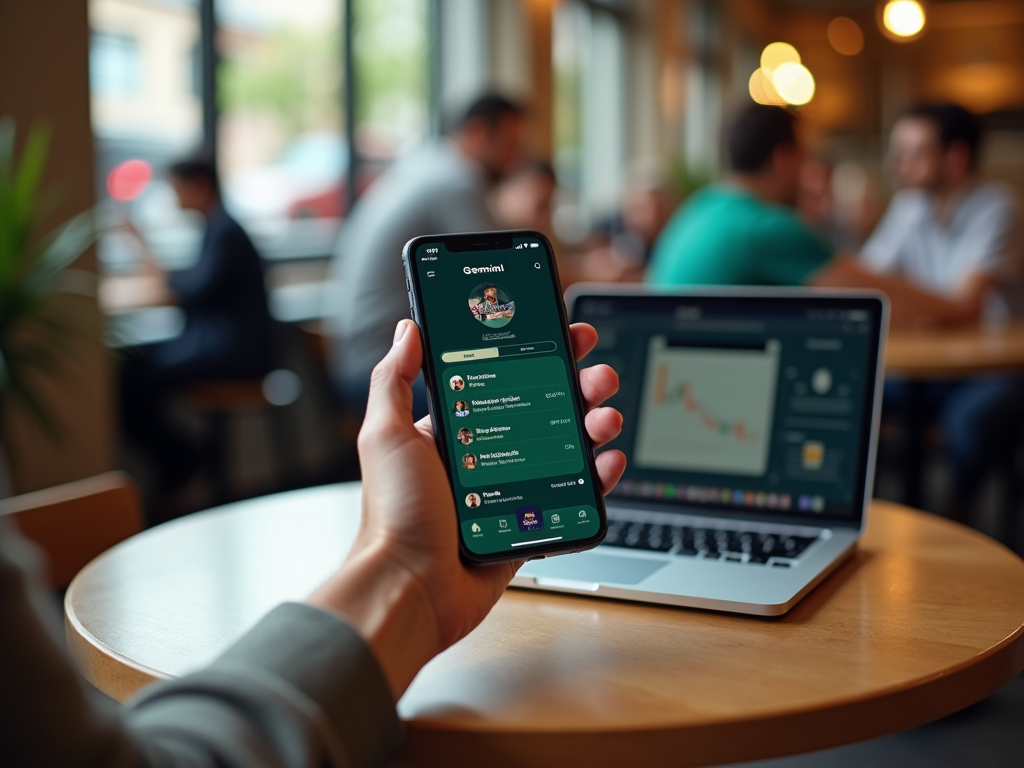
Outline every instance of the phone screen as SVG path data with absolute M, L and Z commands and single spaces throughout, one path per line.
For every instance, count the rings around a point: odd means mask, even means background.
M 590 443 L 585 438 L 575 368 L 565 331 L 563 306 L 547 240 L 533 232 L 492 237 L 486 250 L 473 249 L 465 237 L 417 240 L 407 257 L 416 290 L 417 318 L 423 331 L 435 424 L 447 459 L 465 550 L 479 560 L 535 556 L 540 553 L 586 548 L 585 541 L 603 536 L 604 508 L 597 486 Z

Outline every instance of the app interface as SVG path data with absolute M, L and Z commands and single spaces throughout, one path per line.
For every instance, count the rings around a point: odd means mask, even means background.
M 868 442 L 880 313 L 874 302 L 853 299 L 808 301 L 791 304 L 751 299 L 649 297 L 587 298 L 578 301 L 573 319 L 594 324 L 602 341 L 587 362 L 610 364 L 620 375 L 620 391 L 608 402 L 624 415 L 624 431 L 608 446 L 622 449 L 630 459 L 625 475 L 612 493 L 618 499 L 643 505 L 679 504 L 752 514 L 780 512 L 845 520 L 859 516 L 863 497 L 864 445 Z
M 587 460 L 569 379 L 574 364 L 562 336 L 557 293 L 544 243 L 533 237 L 515 237 L 509 249 L 449 252 L 443 242 L 423 242 L 411 256 L 420 291 L 421 309 L 441 403 L 440 430 L 451 458 L 453 485 L 463 539 L 468 549 L 476 554 L 492 554 L 590 538 L 600 529 L 595 486 Z

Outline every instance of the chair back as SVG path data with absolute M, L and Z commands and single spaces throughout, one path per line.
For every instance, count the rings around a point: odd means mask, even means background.
M 49 584 L 56 589 L 66 587 L 82 567 L 107 549 L 142 530 L 143 520 L 139 494 L 133 479 L 124 472 L 110 472 L 74 482 L 14 497 L 0 501 L 0 516 L 15 523 L 21 534 L 39 546 L 46 553 Z

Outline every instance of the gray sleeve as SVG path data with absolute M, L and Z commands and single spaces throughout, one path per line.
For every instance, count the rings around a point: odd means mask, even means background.
M 905 239 L 910 231 L 910 220 L 913 215 L 913 202 L 906 192 L 900 192 L 895 195 L 878 225 L 863 247 L 861 253 L 861 261 L 868 269 L 880 273 L 895 272 L 900 271 Z
M 278 607 L 207 669 L 175 681 L 151 686 L 122 709 L 104 705 L 80 678 L 44 620 L 45 596 L 26 574 L 31 558 L 23 541 L 0 520 L 0 674 L 0 695 L 6 715 L 0 719 L 0 764 L 119 768 L 289 768 L 301 766 L 339 766 L 357 768 L 384 764 L 400 746 L 400 726 L 385 678 L 366 644 L 344 621 L 311 607 L 292 603 Z

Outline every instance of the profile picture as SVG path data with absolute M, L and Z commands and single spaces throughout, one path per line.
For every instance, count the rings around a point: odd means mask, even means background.
M 469 493 L 465 498 L 465 503 L 470 509 L 474 509 L 479 507 L 481 503 L 481 497 L 476 493 Z
M 501 286 L 490 283 L 481 283 L 470 292 L 469 303 L 470 311 L 476 319 L 489 328 L 500 328 L 511 322 L 515 312 L 515 303 L 508 291 Z
M 461 391 L 465 387 L 465 383 L 461 376 L 455 375 L 450 378 L 449 385 L 453 391 Z
M 460 443 L 467 446 L 472 443 L 474 439 L 472 431 L 468 428 L 463 427 L 459 430 L 456 436 Z
M 469 415 L 470 411 L 468 403 L 462 400 L 457 400 L 453 409 L 455 417 L 465 417 Z
M 462 465 L 465 470 L 475 470 L 477 467 L 477 463 L 478 459 L 476 455 L 471 453 L 467 453 L 462 458 Z

